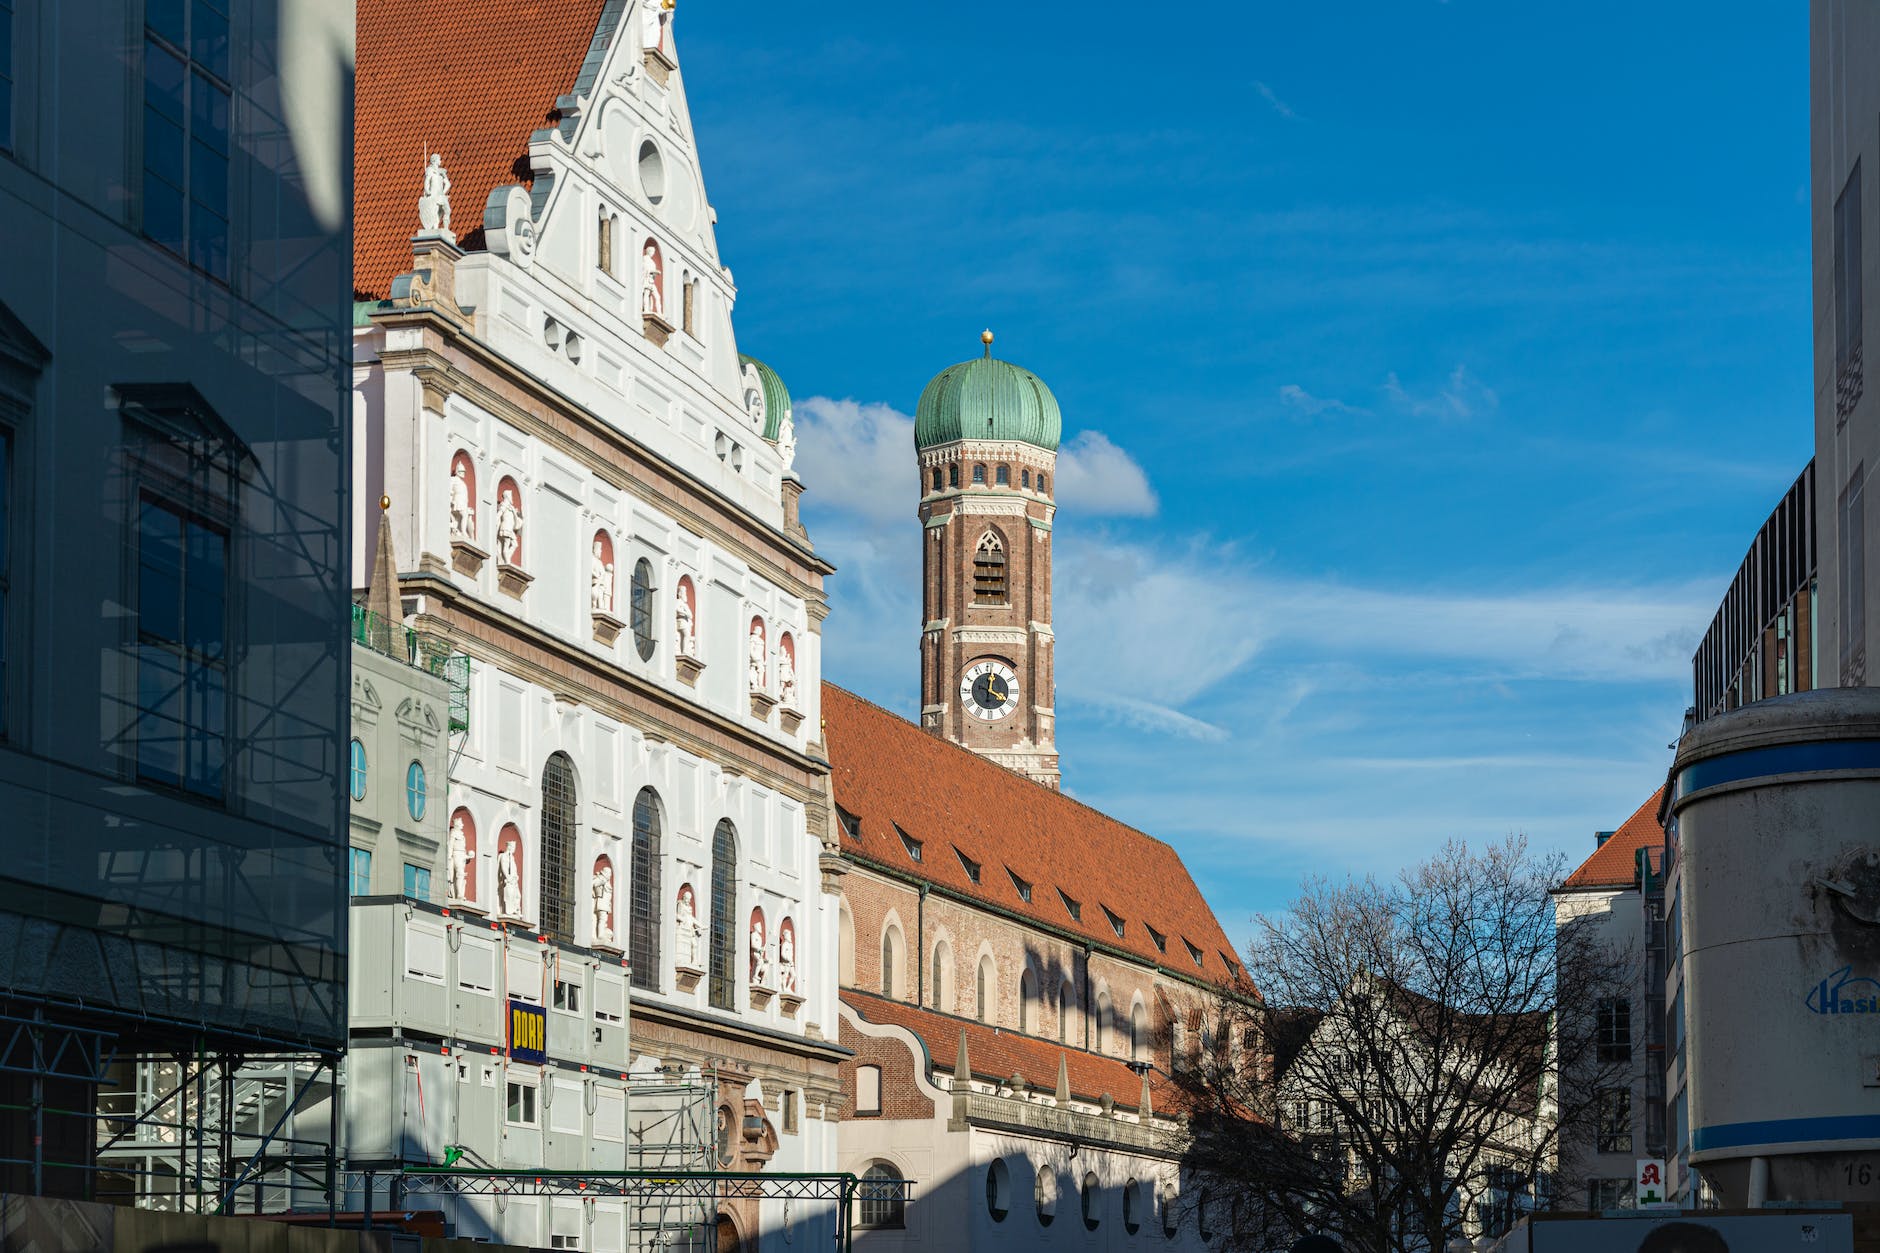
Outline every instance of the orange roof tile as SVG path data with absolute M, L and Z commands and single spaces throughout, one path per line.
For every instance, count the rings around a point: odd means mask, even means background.
M 859 821 L 859 839 L 845 829 L 841 845 L 846 855 L 933 883 L 1185 975 L 1223 984 L 1241 977 L 1233 947 L 1176 852 L 1165 843 L 942 739 L 832 684 L 823 684 L 823 705 L 835 803 Z M 899 832 L 921 844 L 921 861 L 912 859 Z M 1030 885 L 1031 901 L 1023 900 L 1014 876 Z M 1078 902 L 1081 918 L 1072 917 L 1063 897 Z M 961 857 L 979 864 L 977 883 Z M 1119 938 L 1105 911 L 1123 923 Z M 1163 937 L 1165 947 L 1157 947 L 1149 929 Z M 1202 955 L 1194 962 L 1188 944 Z
M 441 153 L 451 178 L 452 228 L 466 247 L 480 246 L 483 210 L 490 191 L 499 184 L 531 182 L 526 156 L 530 133 L 551 124 L 557 97 L 572 90 L 607 0 L 358 0 L 355 96 L 354 289 L 366 297 L 384 298 L 394 276 L 411 268 L 410 237 L 419 230 L 417 209 L 426 151 Z
M 1637 878 L 1637 853 L 1640 848 L 1661 849 L 1665 833 L 1658 817 L 1663 795 L 1663 786 L 1590 855 L 1561 885 L 1561 890 L 1576 890 L 1600 888 L 1628 888 L 1635 885 Z
M 841 1000 L 868 1023 L 900 1026 L 914 1033 L 926 1046 L 932 1071 L 952 1075 L 961 1034 L 965 1034 L 973 1077 L 988 1081 L 1003 1081 L 1018 1073 L 1031 1088 L 1047 1093 L 1055 1092 L 1061 1057 L 1065 1059 L 1069 1089 L 1073 1098 L 1094 1103 L 1106 1093 L 1122 1108 L 1138 1110 L 1142 1080 L 1125 1061 L 851 989 L 841 991 Z M 1159 1070 L 1150 1073 L 1152 1111 L 1177 1100 L 1177 1090 Z

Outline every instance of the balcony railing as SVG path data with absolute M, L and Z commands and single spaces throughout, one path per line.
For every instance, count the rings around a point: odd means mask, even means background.
M 450 731 L 455 733 L 467 730 L 469 713 L 469 658 L 461 653 L 454 653 L 441 641 L 389 620 L 359 604 L 353 604 L 351 620 L 351 637 L 353 642 L 444 680 L 449 690 L 448 711 Z

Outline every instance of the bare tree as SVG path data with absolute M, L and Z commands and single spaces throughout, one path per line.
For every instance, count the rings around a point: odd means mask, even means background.
M 1287 912 L 1256 918 L 1245 971 L 1259 995 L 1221 995 L 1192 1055 L 1179 1047 L 1177 1079 L 1189 1110 L 1181 1145 L 1188 1170 L 1204 1184 L 1211 1223 L 1231 1248 L 1283 1249 L 1296 1237 L 1321 1232 L 1365 1253 L 1424 1253 L 1464 1236 L 1498 1232 L 1519 1212 L 1548 1206 L 1563 1130 L 1588 1126 L 1596 1114 L 1594 1095 L 1616 1071 L 1597 1046 L 1597 1006 L 1602 998 L 1625 994 L 1633 956 L 1605 949 L 1587 921 L 1557 926 L 1549 893 L 1565 867 L 1513 838 L 1475 850 L 1457 842 L 1390 881 L 1309 879 Z

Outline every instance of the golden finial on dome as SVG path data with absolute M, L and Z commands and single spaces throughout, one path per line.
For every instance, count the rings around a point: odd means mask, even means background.
M 382 495 L 380 503 L 382 511 L 389 511 L 391 502 L 389 495 Z
M 990 355 L 990 349 L 995 337 L 992 331 L 989 328 L 982 331 L 981 338 L 982 344 L 985 345 L 985 353 L 988 358 Z

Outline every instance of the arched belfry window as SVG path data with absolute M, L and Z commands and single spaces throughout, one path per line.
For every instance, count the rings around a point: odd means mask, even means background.
M 642 788 L 635 801 L 632 814 L 633 839 L 631 865 L 629 952 L 632 986 L 656 992 L 660 987 L 661 865 L 663 824 L 658 794 L 651 788 Z
M 996 532 L 989 530 L 979 540 L 974 557 L 974 590 L 976 603 L 1002 605 L 1008 603 L 1005 547 Z
M 959 474 L 959 468 L 957 464 L 953 464 L 948 467 L 947 475 L 949 487 L 956 488 L 960 485 Z
M 569 944 L 574 941 L 574 868 L 578 822 L 576 782 L 571 759 L 564 753 L 556 752 L 547 759 L 542 778 L 542 801 L 540 835 L 539 909 L 542 932 Z
M 712 1007 L 727 1010 L 735 1009 L 736 946 L 737 840 L 735 829 L 727 818 L 717 824 L 713 839 L 711 882 L 710 950 L 709 955 L 709 1002 Z
M 986 467 L 982 464 L 974 464 L 972 472 L 972 482 L 976 485 L 984 485 L 986 482 Z

